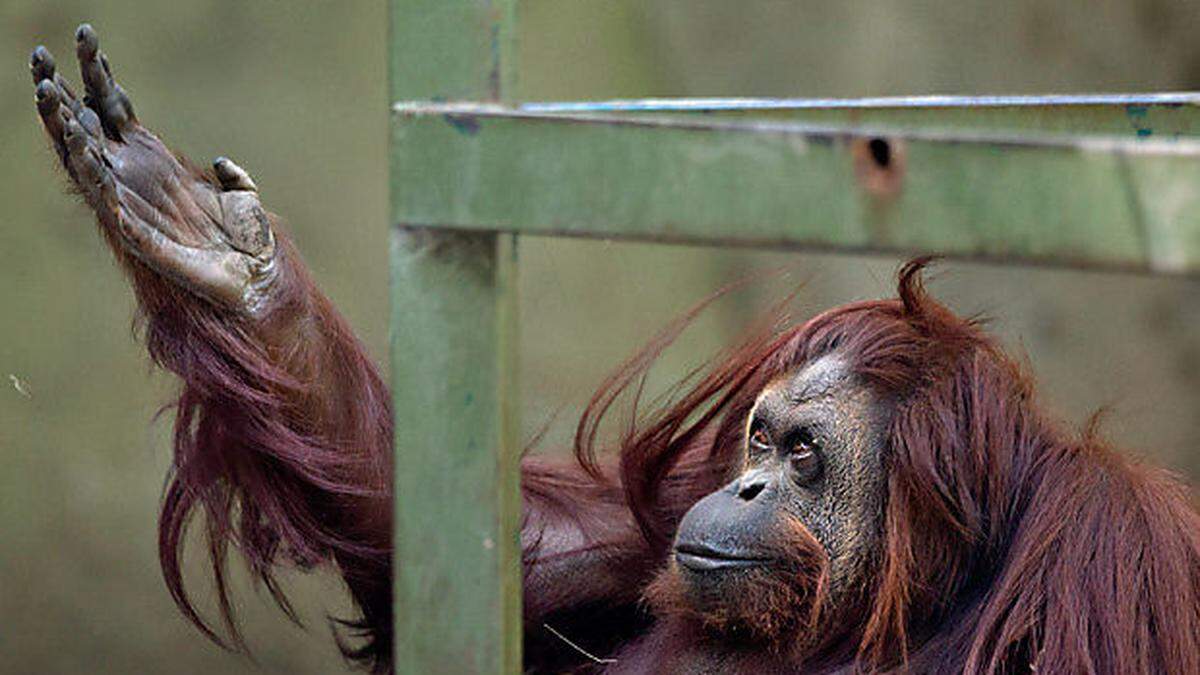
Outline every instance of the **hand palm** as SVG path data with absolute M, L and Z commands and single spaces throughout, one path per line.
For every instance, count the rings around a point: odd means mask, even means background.
M 106 57 L 99 50 L 96 34 L 86 23 L 77 30 L 77 52 L 87 95 L 80 102 L 65 79 L 56 72 L 53 56 L 42 46 L 34 50 L 31 61 L 38 110 L 46 130 L 68 173 L 98 218 L 105 235 L 121 257 L 130 256 L 171 281 L 222 305 L 253 312 L 266 282 L 270 280 L 275 247 L 268 217 L 259 202 L 254 184 L 242 169 L 224 157 L 214 162 L 212 175 L 206 175 L 173 154 L 154 134 L 139 124 L 124 92 L 113 79 Z

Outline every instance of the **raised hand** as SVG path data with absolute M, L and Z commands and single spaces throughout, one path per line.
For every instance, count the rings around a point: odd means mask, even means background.
M 64 77 L 56 71 L 55 59 L 45 47 L 39 45 L 31 55 L 31 70 L 36 89 L 36 104 L 44 126 L 71 179 L 96 214 L 104 234 L 122 262 L 136 267 L 139 262 L 165 279 L 226 308 L 253 315 L 265 306 L 276 271 L 274 263 L 276 245 L 269 218 L 259 202 L 256 186 L 244 170 L 225 157 L 214 161 L 211 173 L 202 172 L 168 149 L 156 136 L 139 123 L 127 95 L 114 79 L 106 56 L 100 51 L 97 33 L 85 23 L 76 32 L 76 50 L 85 92 L 81 100 Z

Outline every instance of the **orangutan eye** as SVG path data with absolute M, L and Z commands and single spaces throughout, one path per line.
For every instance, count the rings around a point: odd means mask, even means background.
M 793 454 L 814 453 L 818 448 L 818 444 L 812 430 L 808 427 L 802 427 L 796 432 L 793 450 Z
M 754 456 L 770 451 L 772 447 L 771 439 L 763 426 L 757 425 L 752 432 L 748 442 L 749 453 Z
M 805 427 L 797 432 L 788 460 L 791 471 L 796 482 L 802 485 L 810 484 L 818 479 L 822 472 L 822 460 L 819 450 L 819 445 L 811 430 Z

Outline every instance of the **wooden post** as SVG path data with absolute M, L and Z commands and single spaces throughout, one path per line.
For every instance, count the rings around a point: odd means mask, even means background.
M 391 253 L 392 283 L 392 375 L 395 410 L 395 642 L 397 674 L 516 674 L 521 668 L 521 617 L 519 455 L 513 381 L 515 350 L 515 236 L 486 232 L 459 233 L 393 221 Z M 511 0 L 391 0 L 390 77 L 392 101 L 451 100 L 500 101 L 507 81 L 513 11 Z M 392 150 L 392 200 L 404 196 L 397 186 L 406 168 L 406 156 Z

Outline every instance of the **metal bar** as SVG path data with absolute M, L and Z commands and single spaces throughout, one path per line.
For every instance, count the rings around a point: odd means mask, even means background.
M 512 236 L 488 232 L 457 232 L 395 227 L 392 236 L 392 373 L 395 410 L 395 652 L 397 673 L 501 674 L 521 671 L 519 450 L 514 406 L 515 252 Z M 392 95 L 397 98 L 499 100 L 509 77 L 514 0 L 391 0 L 390 71 Z M 411 188 L 412 160 L 400 146 L 393 147 L 391 178 L 393 211 L 401 210 Z
M 769 119 L 822 123 L 982 129 L 1017 130 L 1024 132 L 1093 133 L 1172 138 L 1200 135 L 1200 92 L 1107 94 L 1028 96 L 930 96 L 841 99 L 651 99 L 584 102 L 532 102 L 519 105 L 519 111 L 546 114 L 594 114 L 680 116 L 706 115 L 711 117 Z
M 747 111 L 835 108 L 849 109 L 908 108 L 968 108 L 1013 107 L 1021 108 L 1136 105 L 1200 105 L 1200 92 L 1149 92 L 1145 93 L 1059 94 L 1043 95 L 987 95 L 983 96 L 931 95 L 852 98 L 656 98 L 589 101 L 524 102 L 518 105 L 522 109 L 549 112 L 684 112 Z
M 729 119 L 695 115 L 680 119 L 593 113 L 558 113 L 473 104 L 397 104 L 392 141 L 407 161 L 400 171 L 393 221 L 418 226 L 765 247 L 815 247 L 840 250 L 940 253 L 955 256 L 1189 273 L 1200 273 L 1200 140 L 959 130 L 820 125 L 778 120 Z
M 1012 128 L 937 126 L 910 126 L 880 123 L 875 124 L 826 122 L 749 117 L 726 118 L 706 115 L 670 116 L 631 114 L 608 114 L 597 112 L 549 112 L 527 105 L 512 107 L 491 103 L 461 102 L 400 102 L 393 105 L 393 112 L 400 117 L 441 117 L 465 128 L 472 127 L 478 118 L 491 119 L 585 123 L 603 126 L 629 126 L 680 130 L 799 134 L 813 138 L 858 137 L 881 137 L 953 143 L 986 143 L 1001 146 L 1028 147 L 1056 147 L 1098 150 L 1111 149 L 1127 154 L 1194 155 L 1200 147 L 1200 141 L 1189 136 L 1157 137 L 1086 133 L 1028 133 Z

